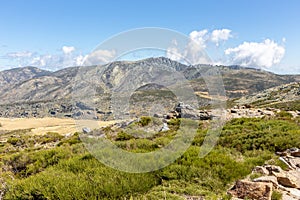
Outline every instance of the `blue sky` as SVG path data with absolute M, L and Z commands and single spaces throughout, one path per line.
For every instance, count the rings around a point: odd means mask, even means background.
M 216 1 L 212 0 L 200 1 L 169 1 L 165 0 L 137 1 L 91 1 L 29 0 L 25 1 L 21 0 L 1 0 L 0 5 L 0 70 L 32 64 L 51 69 L 63 56 L 63 47 L 74 54 L 72 58 L 79 55 L 83 56 L 89 53 L 100 43 L 106 39 L 120 32 L 135 28 L 146 27 L 161 27 L 175 30 L 187 35 L 194 31 L 198 33 L 203 30 L 207 30 L 206 36 L 210 38 L 214 30 L 230 30 L 230 37 L 224 39 L 216 49 L 207 49 L 208 54 L 217 62 L 227 64 L 253 65 L 253 67 L 262 67 L 277 73 L 300 73 L 300 36 L 300 11 L 300 1 L 296 0 L 283 1 L 275 0 L 257 0 L 247 1 L 240 0 Z M 46 59 L 54 54 L 57 58 L 48 63 L 40 62 L 42 58 Z M 252 50 L 261 48 L 260 55 L 256 55 Z M 261 60 L 269 56 L 273 57 L 270 61 Z M 270 50 L 268 54 L 263 53 Z M 246 63 L 250 59 L 254 60 Z

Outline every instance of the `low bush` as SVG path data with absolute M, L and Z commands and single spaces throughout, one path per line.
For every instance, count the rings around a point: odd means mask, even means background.
M 237 149 L 238 151 L 243 152 L 250 150 L 267 150 L 273 152 L 279 151 L 283 151 L 289 148 L 294 147 L 300 147 L 300 131 L 299 126 L 295 123 L 291 121 L 281 120 L 274 120 L 276 119 L 269 120 L 254 118 L 256 119 L 244 118 L 235 119 L 225 125 L 219 140 L 219 145 L 226 147 L 233 148 Z
M 151 117 L 146 116 L 142 116 L 138 122 L 138 124 L 140 124 L 142 126 L 146 126 L 152 121 L 151 118 Z
M 7 141 L 9 144 L 16 145 L 21 145 L 21 143 L 23 143 L 21 138 L 15 137 L 11 137 L 7 139 Z
M 118 141 L 122 141 L 129 140 L 133 138 L 133 136 L 126 133 L 122 131 L 121 130 L 118 134 L 117 132 L 117 136 L 115 140 Z

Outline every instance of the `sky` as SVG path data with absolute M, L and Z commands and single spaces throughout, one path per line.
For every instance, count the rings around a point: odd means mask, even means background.
M 277 0 L 197 0 L 193 1 L 159 0 L 144 1 L 138 0 L 125 1 L 57 0 L 0 0 L 0 70 L 26 66 L 34 66 L 50 70 L 55 70 L 79 64 L 100 44 L 104 41 L 119 33 L 133 29 L 147 27 L 157 27 L 169 29 L 180 32 L 196 42 L 198 48 L 207 52 L 214 64 L 237 65 L 259 68 L 282 74 L 300 74 L 300 25 L 300 0 L 283 1 Z M 103 50 L 96 55 L 102 57 L 99 61 L 104 62 L 115 53 L 107 50 Z M 176 42 L 168 49 L 177 52 Z M 166 56 L 176 60 L 176 56 L 167 53 Z M 191 51 L 179 52 L 185 56 Z

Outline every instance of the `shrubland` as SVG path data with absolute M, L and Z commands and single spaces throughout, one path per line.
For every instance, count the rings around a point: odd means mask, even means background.
M 222 130 L 216 147 L 204 158 L 199 158 L 199 151 L 207 132 L 207 122 L 201 122 L 192 144 L 184 154 L 178 158 L 171 165 L 156 171 L 138 174 L 119 171 L 104 165 L 92 156 L 81 142 L 78 133 L 70 137 L 63 137 L 54 133 L 48 133 L 42 136 L 30 137 L 26 134 L 20 134 L 9 137 L 7 143 L 0 145 L 0 154 L 1 178 L 6 181 L 5 195 L 4 199 L 183 199 L 189 196 L 202 196 L 208 199 L 229 199 L 225 191 L 232 185 L 235 180 L 240 179 L 250 174 L 253 167 L 267 163 L 280 165 L 284 167 L 275 154 L 276 151 L 281 151 L 293 147 L 300 147 L 300 139 L 299 118 L 293 119 L 284 112 L 272 118 L 244 118 L 234 119 L 226 123 Z M 160 132 L 148 138 L 136 138 L 121 130 L 117 130 L 117 137 L 111 140 L 119 147 L 134 152 L 147 152 L 154 151 L 168 144 L 175 136 L 181 120 L 169 120 L 170 131 Z M 145 118 L 135 125 L 146 126 L 151 122 L 151 118 Z M 111 134 L 112 130 L 106 128 L 106 134 Z

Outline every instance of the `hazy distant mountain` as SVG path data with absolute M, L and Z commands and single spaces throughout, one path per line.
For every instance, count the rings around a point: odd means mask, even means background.
M 30 79 L 46 75 L 51 73 L 51 72 L 34 67 L 24 67 L 20 68 L 16 68 L 8 70 L 2 71 L 0 71 L 0 84 L 1 88 L 4 87 L 6 87 L 10 85 L 17 84 Z

